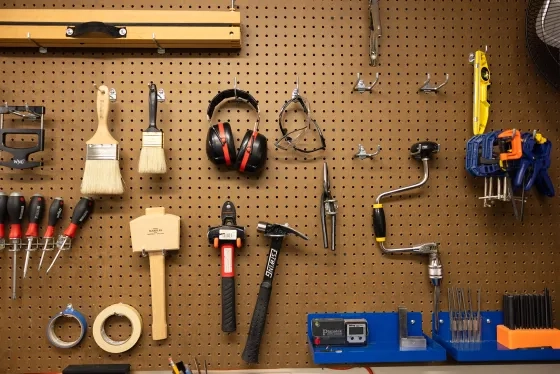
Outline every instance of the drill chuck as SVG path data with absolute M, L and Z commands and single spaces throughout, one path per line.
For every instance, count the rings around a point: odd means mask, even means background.
M 428 268 L 429 276 L 431 283 L 435 286 L 439 286 L 443 275 L 443 271 L 442 264 L 440 260 L 439 252 L 434 252 L 429 255 L 429 263 Z

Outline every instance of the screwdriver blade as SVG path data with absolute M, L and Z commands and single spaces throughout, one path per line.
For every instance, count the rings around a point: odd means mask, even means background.
M 45 254 L 47 250 L 49 242 L 48 238 L 45 238 L 45 243 L 42 252 L 38 268 L 39 271 L 41 269 Z
M 12 300 L 16 300 L 16 287 L 17 267 L 17 254 L 19 242 L 14 242 L 13 253 L 13 266 L 12 287 Z
M 23 272 L 23 277 L 21 278 L 25 279 L 26 278 L 27 270 L 29 262 L 31 252 L 31 248 L 33 243 L 33 238 L 28 238 L 28 245 L 26 250 L 26 254 Z
M 60 254 L 62 250 L 60 249 L 59 249 L 56 254 L 53 260 L 53 261 L 49 267 L 46 272 L 49 273 L 49 272 L 54 265 Z

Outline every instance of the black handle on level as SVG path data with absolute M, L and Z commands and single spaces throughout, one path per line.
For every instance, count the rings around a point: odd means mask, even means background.
M 82 37 L 88 34 L 97 33 L 103 34 L 111 38 L 125 38 L 127 33 L 126 34 L 126 28 L 122 27 L 118 27 L 106 24 L 102 22 L 86 22 L 76 26 L 72 26 L 67 28 L 68 30 L 72 30 L 71 34 L 67 33 L 67 37 L 76 38 Z M 124 29 L 125 31 L 121 34 L 120 30 Z
M 151 81 L 149 89 L 149 127 L 144 131 L 151 132 L 159 132 L 156 124 L 157 120 L 157 86 Z
M 62 198 L 61 198 L 56 197 L 53 201 L 49 209 L 48 218 L 48 226 L 54 227 L 59 219 L 60 219 L 63 211 L 63 205 L 64 203 Z
M 248 335 L 248 338 L 242 356 L 243 360 L 248 363 L 258 363 L 258 359 L 261 340 L 263 335 L 268 307 L 272 288 L 272 282 L 264 281 L 261 285 L 252 318 Z
M 222 277 L 222 332 L 232 332 L 236 331 L 236 324 L 235 301 L 235 277 Z
M 386 222 L 385 218 L 384 209 L 382 208 L 374 208 L 373 213 L 373 225 L 374 233 L 377 238 L 385 238 L 386 236 Z

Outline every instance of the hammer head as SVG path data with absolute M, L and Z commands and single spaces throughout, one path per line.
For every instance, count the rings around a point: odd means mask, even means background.
M 308 237 L 302 233 L 290 227 L 287 223 L 283 225 L 279 224 L 273 224 L 261 221 L 257 225 L 257 231 L 264 233 L 265 236 L 270 237 L 284 237 L 287 235 L 292 234 L 300 237 L 308 241 Z
M 223 225 L 209 228 L 207 235 L 210 244 L 214 246 L 214 248 L 220 248 L 221 245 L 227 243 L 236 243 L 237 248 L 240 248 L 245 238 L 245 228 L 241 226 L 236 226 L 236 210 L 234 204 L 230 201 L 226 201 L 222 207 L 221 219 Z

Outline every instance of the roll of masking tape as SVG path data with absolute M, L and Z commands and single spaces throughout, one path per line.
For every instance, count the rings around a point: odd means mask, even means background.
M 84 337 L 87 330 L 87 324 L 86 319 L 83 314 L 73 308 L 72 304 L 68 304 L 66 308 L 51 318 L 47 327 L 47 338 L 52 345 L 58 348 L 70 348 L 74 347 L 79 344 Z M 80 335 L 78 339 L 74 341 L 70 342 L 64 341 L 57 336 L 54 330 L 56 322 L 62 317 L 74 319 L 79 323 L 80 327 Z
M 139 312 L 130 305 L 119 303 L 110 306 L 104 309 L 96 318 L 93 325 L 93 337 L 98 346 L 105 351 L 111 353 L 122 353 L 132 348 L 138 341 L 141 335 L 142 329 L 142 320 Z M 105 322 L 112 316 L 121 316 L 126 318 L 130 321 L 132 328 L 132 332 L 130 337 L 121 341 L 115 341 L 108 337 L 105 331 Z

